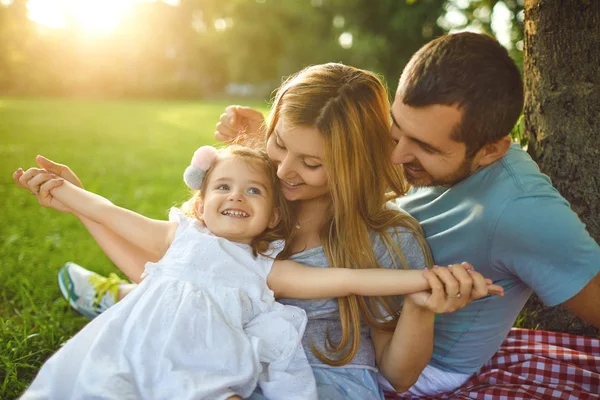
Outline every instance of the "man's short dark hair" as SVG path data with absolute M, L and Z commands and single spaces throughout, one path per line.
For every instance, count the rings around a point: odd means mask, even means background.
M 523 108 L 523 85 L 520 71 L 505 49 L 494 39 L 486 35 L 466 32 L 441 36 L 423 46 L 411 59 L 405 68 L 401 77 L 398 91 L 404 104 L 414 108 L 435 105 L 457 106 L 462 112 L 461 122 L 452 133 L 452 139 L 466 144 L 468 157 L 472 156 L 486 144 L 495 142 L 508 134 L 516 123 Z

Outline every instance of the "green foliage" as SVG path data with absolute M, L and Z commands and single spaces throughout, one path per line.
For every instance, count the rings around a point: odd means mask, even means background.
M 444 33 L 443 29 L 438 26 L 437 20 L 444 12 L 444 1 L 434 0 L 401 1 L 395 0 L 382 0 L 375 2 L 368 0 L 331 0 L 332 6 L 338 14 L 342 15 L 347 19 L 348 30 L 354 34 L 355 42 L 349 63 L 367 69 L 380 73 L 386 78 L 392 95 L 395 91 L 398 79 L 404 67 L 412 55 L 425 43 Z
M 181 0 L 179 6 L 174 7 L 161 2 L 136 2 L 115 31 L 105 35 L 84 34 L 75 21 L 68 21 L 64 29 L 55 29 L 39 26 L 28 19 L 24 0 L 17 0 L 9 6 L 0 5 L 0 93 L 129 97 L 204 97 L 222 93 L 229 82 L 237 82 L 258 85 L 257 95 L 267 95 L 280 84 L 282 78 L 309 65 L 327 62 L 342 62 L 381 73 L 392 83 L 392 91 L 406 61 L 422 44 L 443 32 L 435 23 L 443 11 L 444 1 L 434 0 L 404 1 L 390 0 L 374 2 L 366 0 L 259 1 L 237 0 Z M 353 45 L 343 49 L 338 40 L 344 34 L 353 34 Z
M 460 12 L 465 18 L 465 24 L 452 27 L 455 29 L 461 29 L 469 27 L 475 28 L 494 37 L 498 33 L 494 31 L 492 15 L 498 6 L 504 6 L 510 14 L 510 26 L 508 34 L 510 46 L 509 53 L 521 69 L 523 64 L 523 50 L 522 50 L 524 34 L 524 0 L 470 0 L 466 1 L 452 0 L 447 0 L 445 8 Z
M 528 145 L 528 137 L 524 129 L 524 117 L 522 113 L 517 122 L 511 131 L 510 136 L 513 141 L 519 143 L 522 148 L 526 149 Z
M 214 127 L 227 102 L 204 103 L 200 102 L 122 101 L 24 100 L 0 97 L 0 221 L 0 360 L 0 399 L 15 399 L 26 387 L 44 361 L 88 321 L 72 311 L 60 295 L 56 275 L 59 267 L 67 261 L 75 261 L 104 274 L 117 271 L 77 220 L 71 216 L 40 207 L 32 196 L 12 183 L 12 173 L 19 167 L 33 167 L 35 155 L 42 154 L 72 167 L 87 188 L 107 197 L 116 203 L 155 218 L 166 218 L 169 207 L 181 204 L 189 195 L 181 176 L 196 147 L 213 142 Z

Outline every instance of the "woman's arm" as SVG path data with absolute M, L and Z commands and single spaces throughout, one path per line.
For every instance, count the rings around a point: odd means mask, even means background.
M 421 292 L 405 296 L 402 311 L 393 334 L 371 329 L 371 336 L 375 348 L 377 365 L 381 373 L 398 392 L 404 392 L 414 385 L 422 371 L 428 363 L 433 352 L 434 330 L 434 317 L 436 313 L 452 312 L 463 307 L 471 301 L 487 295 L 486 284 L 489 288 L 489 283 L 468 264 L 464 263 L 464 268 L 445 268 L 435 267 L 430 270 L 425 270 L 423 276 L 428 281 L 431 291 Z
M 64 184 L 51 190 L 51 196 L 69 208 L 75 213 L 104 226 L 116 234 L 125 238 L 134 245 L 159 258 L 165 253 L 172 240 L 178 224 L 165 221 L 154 220 L 115 205 L 105 198 L 80 188 L 68 182 L 64 182 Z
M 419 376 L 430 360 L 433 352 L 434 324 L 435 313 L 425 308 L 419 307 L 406 295 L 403 305 L 394 333 L 371 329 L 371 337 L 375 348 L 376 362 L 380 372 L 388 381 L 397 392 L 401 393 L 406 391 L 415 384 Z

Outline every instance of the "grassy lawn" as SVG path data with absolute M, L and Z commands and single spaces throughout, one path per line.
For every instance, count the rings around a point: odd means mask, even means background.
M 188 193 L 181 177 L 196 147 L 213 142 L 214 127 L 227 102 L 104 101 L 99 100 L 17 99 L 0 97 L 0 287 L 0 399 L 14 399 L 26 388 L 43 362 L 65 341 L 81 328 L 88 320 L 71 311 L 59 292 L 56 275 L 60 266 L 71 260 L 103 274 L 117 270 L 74 217 L 40 207 L 34 197 L 13 184 L 11 175 L 19 167 L 28 168 L 34 166 L 34 156 L 39 154 L 68 165 L 79 175 L 85 187 L 108 198 L 117 204 L 156 218 L 166 218 L 167 209 L 187 199 Z

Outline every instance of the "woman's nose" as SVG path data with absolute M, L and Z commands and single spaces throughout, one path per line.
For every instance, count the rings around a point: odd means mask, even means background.
M 278 164 L 277 171 L 277 175 L 280 179 L 285 180 L 285 179 L 290 177 L 290 176 L 293 172 L 293 161 L 290 157 L 286 157 Z

